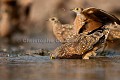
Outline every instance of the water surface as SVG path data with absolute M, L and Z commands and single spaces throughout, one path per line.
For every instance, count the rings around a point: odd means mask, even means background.
M 9 57 L 11 58 L 5 57 L 1 57 L 0 60 L 0 80 L 119 80 L 120 78 L 120 57 L 103 58 L 96 58 L 88 60 L 70 59 L 62 59 L 50 60 L 49 57 L 45 56 L 22 56 L 18 57 Z

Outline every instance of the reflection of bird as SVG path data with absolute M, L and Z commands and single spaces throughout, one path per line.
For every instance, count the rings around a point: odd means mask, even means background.
M 74 37 L 72 36 L 76 34 L 73 33 L 73 25 L 67 24 L 61 24 L 61 22 L 57 19 L 59 18 L 54 17 L 52 18 L 49 19 L 49 20 L 51 23 L 53 27 L 53 32 L 55 36 L 59 41 L 63 43 L 67 41 L 71 38 Z
M 108 29 L 104 29 L 104 31 L 98 30 L 95 32 L 91 34 L 87 35 L 80 33 L 82 34 L 76 34 L 78 35 L 74 36 L 73 41 L 71 38 L 70 42 L 64 44 L 57 48 L 52 52 L 51 53 L 50 57 L 53 59 L 56 58 L 61 58 L 59 59 L 64 58 L 76 58 L 89 59 L 89 56 L 94 55 L 96 55 L 95 51 L 99 49 L 100 47 L 105 41 L 109 32 L 109 31 Z
M 115 23 L 120 24 L 120 20 L 114 16 L 100 9 L 95 8 L 91 7 L 89 8 L 84 9 L 80 8 L 76 8 L 71 11 L 73 11 L 77 14 L 76 18 L 74 22 L 75 27 L 77 32 L 82 33 L 82 32 L 86 32 L 87 33 L 99 28 L 103 26 L 109 24 L 107 23 L 112 23 L 117 22 Z

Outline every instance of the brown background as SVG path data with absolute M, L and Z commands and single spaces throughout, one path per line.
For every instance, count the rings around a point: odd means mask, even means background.
M 25 24 L 26 22 L 23 24 L 22 22 L 22 25 L 25 25 L 25 32 L 27 33 L 20 35 L 22 34 L 18 34 L 13 36 L 13 40 L 19 39 L 20 38 L 21 40 L 30 39 L 34 40 L 39 39 L 43 41 L 39 43 L 30 42 L 28 43 L 23 44 L 26 46 L 24 47 L 32 48 L 30 47 L 41 48 L 53 49 L 56 48 L 59 44 L 60 43 L 53 42 L 49 43 L 45 41 L 50 41 L 54 39 L 56 39 L 53 34 L 52 30 L 52 26 L 46 20 L 49 18 L 54 16 L 59 18 L 62 23 L 72 24 L 74 20 L 75 16 L 75 14 L 69 10 L 76 7 L 88 8 L 89 7 L 94 7 L 102 9 L 112 14 L 113 14 L 119 18 L 120 18 L 120 0 L 32 0 L 31 11 L 30 12 L 30 16 L 28 24 Z M 28 3 L 27 2 L 29 3 L 29 1 L 31 2 L 31 0 L 24 0 L 19 0 L 22 6 L 23 4 L 23 6 Z M 113 46 L 118 48 L 118 46 L 120 45 L 120 43 L 116 43 L 119 45 L 118 45 Z M 113 45 L 113 43 L 110 44 Z M 22 40 L 21 42 L 23 42 Z M 23 45 L 22 43 L 21 45 Z

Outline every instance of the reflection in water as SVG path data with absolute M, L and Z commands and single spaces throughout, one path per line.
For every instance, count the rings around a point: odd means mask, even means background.
M 67 80 L 119 80 L 120 78 L 120 62 L 120 58 L 115 59 L 111 58 L 97 59 L 83 60 L 75 59 L 67 60 L 63 59 L 59 60 L 51 60 L 47 57 L 23 57 L 19 58 L 14 58 L 10 59 L 3 64 L 2 62 L 0 65 L 0 80 L 64 80 L 62 79 Z M 29 61 L 30 60 L 32 61 Z

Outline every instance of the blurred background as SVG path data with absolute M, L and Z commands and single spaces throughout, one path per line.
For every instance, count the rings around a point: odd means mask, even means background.
M 53 34 L 52 29 L 52 27 L 47 20 L 51 17 L 55 16 L 59 18 L 59 19 L 62 23 L 73 24 L 73 22 L 75 18 L 75 14 L 70 11 L 70 9 L 77 7 L 87 8 L 90 7 L 94 7 L 102 9 L 112 14 L 113 14 L 120 19 L 120 0 L 0 0 L 0 72 L 0 80 L 57 80 L 109 80 L 119 80 L 120 78 L 120 57 L 116 58 L 105 58 L 85 60 L 54 60 L 49 59 L 49 56 L 43 56 L 45 57 L 37 56 L 20 56 L 20 54 L 15 55 L 14 56 L 12 51 L 11 50 L 12 56 L 11 56 L 10 52 L 8 56 L 6 53 L 7 57 L 1 57 L 1 55 L 3 56 L 1 50 L 5 51 L 8 49 L 12 50 L 21 49 L 17 52 L 13 52 L 16 53 L 20 53 L 20 50 L 25 49 L 29 50 L 30 49 L 45 49 L 52 50 L 61 44 L 56 40 L 56 39 Z M 109 43 L 109 48 L 112 49 L 112 50 L 114 54 L 114 50 L 118 50 L 120 54 L 120 40 L 116 40 L 114 41 Z
M 53 34 L 52 29 L 52 27 L 47 20 L 51 17 L 53 17 L 54 16 L 59 18 L 59 19 L 62 23 L 73 24 L 73 23 L 75 16 L 76 15 L 69 10 L 76 7 L 88 8 L 89 7 L 94 7 L 105 10 L 106 11 L 110 13 L 115 15 L 116 17 L 120 18 L 120 3 L 119 5 L 120 0 L 0 0 L 0 47 L 1 49 L 6 48 L 17 47 L 21 47 L 21 46 L 27 49 L 32 48 L 38 49 L 39 48 L 43 48 L 51 50 L 55 49 L 60 44 L 59 42 L 55 42 L 56 40 L 56 39 Z M 112 47 L 113 45 L 115 49 L 120 49 L 117 47 L 115 47 L 120 45 L 120 40 L 119 43 L 111 43 Z

